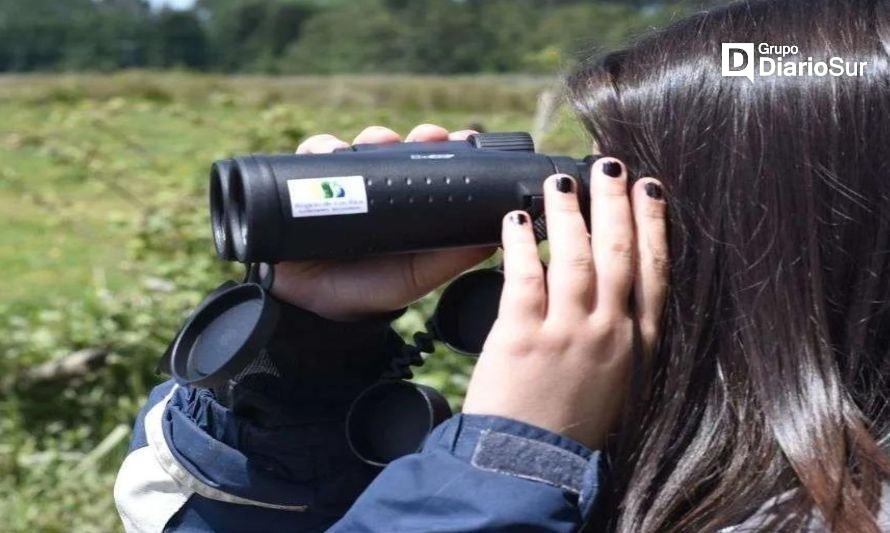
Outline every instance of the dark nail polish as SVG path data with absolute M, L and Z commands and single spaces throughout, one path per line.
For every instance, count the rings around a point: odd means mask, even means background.
M 573 189 L 573 181 L 571 178 L 564 176 L 559 176 L 556 181 L 556 189 L 563 193 L 570 193 Z
M 528 222 L 527 216 L 523 213 L 510 213 L 509 220 L 513 223 L 517 225 L 523 225 Z
M 620 177 L 622 173 L 622 165 L 616 161 L 607 161 L 603 163 L 602 168 L 603 172 L 608 176 L 615 178 Z
M 663 190 L 661 186 L 655 183 L 650 182 L 645 184 L 644 189 L 647 196 L 654 199 L 663 199 Z

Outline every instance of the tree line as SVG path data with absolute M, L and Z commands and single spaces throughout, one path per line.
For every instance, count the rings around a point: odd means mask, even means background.
M 177 68 L 206 71 L 281 74 L 317 74 L 379 72 L 403 72 L 443 74 L 485 72 L 538 72 L 559 69 L 584 52 L 614 46 L 631 36 L 702 5 L 703 1 L 656 2 L 641 0 L 200 0 L 189 10 L 152 10 L 147 0 L 0 0 L 0 72 L 55 71 L 107 71 L 130 68 L 170 69 Z

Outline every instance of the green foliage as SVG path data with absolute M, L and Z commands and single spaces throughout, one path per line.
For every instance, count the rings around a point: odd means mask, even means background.
M 486 72 L 551 72 L 570 64 L 582 51 L 612 47 L 645 28 L 658 26 L 704 2 L 693 0 L 670 2 L 619 0 L 327 0 L 200 0 L 192 11 L 152 11 L 143 0 L 67 0 L 63 5 L 53 0 L 0 0 L 0 71 L 67 70 L 112 70 L 122 68 L 184 68 L 205 70 L 303 74 L 393 72 L 444 74 Z
M 166 68 L 181 66 L 195 68 L 205 67 L 208 62 L 208 57 L 206 37 L 196 14 L 192 12 L 164 11 L 157 17 L 151 43 L 151 65 Z
M 591 48 L 603 49 L 615 46 L 642 29 L 666 23 L 672 15 L 686 10 L 685 6 L 671 8 L 660 6 L 644 9 L 620 2 L 541 2 L 537 0 L 480 0 L 457 3 L 451 0 L 422 0 L 407 2 L 388 0 L 363 0 L 321 12 L 306 23 L 300 39 L 294 41 L 279 62 L 279 71 L 296 73 L 379 72 L 457 73 L 470 72 L 553 71 L 564 67 Z
M 368 124 L 383 123 L 405 133 L 419 122 L 437 122 L 456 130 L 481 121 L 490 130 L 529 129 L 538 93 L 552 84 L 550 79 L 528 78 L 225 78 L 132 72 L 122 75 L 67 78 L 33 77 L 7 79 L 0 83 L 0 157 L 5 162 L 0 173 L 0 270 L 0 426 L 0 529 L 7 531 L 111 531 L 119 528 L 111 497 L 114 474 L 124 455 L 130 426 L 148 391 L 164 377 L 154 374 L 157 361 L 189 310 L 215 285 L 238 274 L 233 266 L 217 262 L 212 251 L 206 203 L 206 174 L 210 161 L 235 153 L 291 150 L 309 133 L 329 131 L 349 140 Z M 469 361 L 440 348 L 418 372 L 417 380 L 439 387 L 457 407 L 468 380 Z M 95 350 L 109 354 L 103 365 L 82 376 L 33 385 L 27 377 L 36 366 L 61 359 L 78 350 Z M 585 137 L 572 121 L 563 121 L 542 140 L 544 148 L 579 155 L 585 150 Z M 416 304 L 396 325 L 405 336 L 422 328 L 436 300 L 433 295 Z

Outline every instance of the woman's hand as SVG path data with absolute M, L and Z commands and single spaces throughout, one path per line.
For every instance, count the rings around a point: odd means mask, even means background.
M 275 266 L 275 281 L 271 291 L 277 298 L 332 320 L 353 321 L 374 314 L 397 310 L 420 298 L 451 278 L 489 257 L 495 250 L 491 248 L 472 248 L 360 259 L 352 261 L 313 261 L 281 263 Z M 443 128 L 428 124 L 415 127 L 406 138 L 405 142 L 428 142 L 466 139 L 473 131 L 449 132 Z M 297 149 L 297 154 L 329 153 L 349 144 L 331 135 L 317 135 L 307 139 Z M 352 143 L 357 144 L 402 142 L 400 136 L 394 131 L 381 127 L 369 127 L 360 133 Z
M 613 158 L 602 158 L 593 165 L 591 180 L 591 236 L 587 231 L 575 192 L 577 185 L 569 176 L 550 176 L 545 185 L 545 205 L 551 257 L 545 277 L 528 215 L 520 211 L 508 214 L 503 221 L 503 239 L 505 282 L 498 317 L 475 368 L 464 406 L 465 413 L 496 415 L 517 419 L 573 438 L 593 449 L 601 448 L 625 401 L 632 362 L 633 319 L 639 320 L 644 352 L 650 355 L 658 337 L 660 320 L 666 296 L 668 280 L 666 226 L 666 207 L 660 183 L 650 178 L 638 180 L 628 198 L 625 166 Z

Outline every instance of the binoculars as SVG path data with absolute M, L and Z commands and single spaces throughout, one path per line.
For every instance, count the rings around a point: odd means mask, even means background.
M 472 246 L 500 244 L 500 220 L 508 211 L 525 209 L 536 222 L 539 237 L 543 239 L 543 181 L 555 172 L 573 176 L 579 184 L 578 192 L 583 210 L 588 207 L 589 170 L 593 155 L 579 161 L 570 157 L 538 154 L 528 133 L 483 133 L 470 136 L 466 141 L 357 145 L 328 154 L 290 155 L 248 155 L 213 163 L 210 184 L 210 211 L 215 248 L 221 259 L 246 263 L 355 258 L 364 256 Z
M 543 184 L 547 177 L 558 172 L 575 177 L 581 207 L 587 211 L 591 156 L 582 160 L 536 153 L 532 139 L 527 133 L 489 133 L 470 136 L 466 141 L 357 145 L 328 154 L 298 155 L 251 155 L 214 162 L 211 173 L 210 206 L 214 242 L 219 258 L 249 265 L 243 283 L 227 281 L 205 299 L 182 328 L 161 363 L 181 384 L 217 388 L 246 370 L 264 349 L 277 326 L 281 305 L 269 294 L 274 278 L 274 267 L 263 278 L 260 265 L 292 260 L 348 259 L 371 255 L 499 244 L 502 218 L 507 212 L 522 208 L 533 218 L 537 238 L 545 239 Z M 496 316 L 504 279 L 501 269 L 495 268 L 466 272 L 444 288 L 433 316 L 426 322 L 428 332 L 414 334 L 415 346 L 405 345 L 392 361 L 390 370 L 352 402 L 346 422 L 347 441 L 357 457 L 371 465 L 380 466 L 419 448 L 429 431 L 452 413 L 445 398 L 433 389 L 406 381 L 411 376 L 408 366 L 422 364 L 421 352 L 432 353 L 432 341 L 440 341 L 461 354 L 479 355 Z

